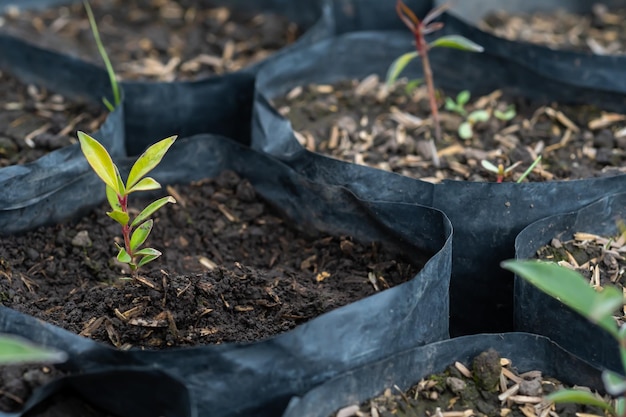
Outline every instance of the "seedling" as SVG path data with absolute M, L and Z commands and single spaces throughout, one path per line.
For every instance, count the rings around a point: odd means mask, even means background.
M 469 102 L 471 95 L 468 90 L 462 90 L 457 96 L 456 100 L 446 96 L 445 105 L 446 110 L 454 112 L 466 118 L 459 126 L 458 133 L 461 138 L 467 140 L 473 137 L 473 128 L 476 123 L 481 122 L 487 122 L 491 116 L 489 111 L 480 109 L 468 113 L 464 106 Z M 494 110 L 493 114 L 498 120 L 507 121 L 515 117 L 516 114 L 514 106 L 510 105 L 505 111 Z
M 100 55 L 103 60 L 110 82 L 114 101 L 114 105 L 105 97 L 101 98 L 104 104 L 111 113 L 115 108 L 120 105 L 121 101 L 120 88 L 113 68 L 105 48 L 101 40 L 97 24 L 92 10 L 88 2 L 85 0 L 84 5 L 92 32 Z
M 436 47 L 443 47 L 475 52 L 483 52 L 483 47 L 461 36 L 456 35 L 442 36 L 429 43 L 425 39 L 425 35 L 435 32 L 443 27 L 443 23 L 432 21 L 442 14 L 450 5 L 444 4 L 431 11 L 421 21 L 401 0 L 397 0 L 396 10 L 400 18 L 411 31 L 414 36 L 416 50 L 402 55 L 393 62 L 387 71 L 387 84 L 392 85 L 410 61 L 419 56 L 421 57 L 424 76 L 428 91 L 430 108 L 435 130 L 435 138 L 437 142 L 441 141 L 441 130 L 432 71 L 428 55 L 430 49 Z M 430 139 L 429 143 L 431 150 L 433 164 L 438 168 L 440 164 L 434 140 Z
M 497 177 L 496 183 L 502 183 L 505 178 L 518 166 L 522 163 L 519 161 L 510 166 L 505 169 L 502 163 L 497 166 L 486 160 L 482 160 L 481 163 L 482 166 L 489 171 L 495 173 Z M 540 154 L 533 162 L 525 172 L 518 178 L 517 183 L 521 183 L 534 169 L 541 160 L 542 158 Z
M 626 326 L 619 327 L 613 317 L 613 312 L 623 307 L 624 303 L 624 297 L 621 291 L 609 286 L 604 287 L 600 292 L 593 289 L 579 273 L 556 264 L 538 261 L 527 260 L 525 261 L 506 261 L 502 263 L 502 267 L 511 271 L 549 295 L 557 299 L 603 329 L 615 338 L 618 345 L 623 368 L 626 374 Z M 606 392 L 616 398 L 612 401 L 608 402 L 590 392 L 573 389 L 565 389 L 557 391 L 547 396 L 547 400 L 555 402 L 585 404 L 599 407 L 616 417 L 626 417 L 626 377 L 610 370 L 603 370 L 602 378 Z
M 124 244 L 124 248 L 115 243 L 119 251 L 117 259 L 121 262 L 129 265 L 134 276 L 136 276 L 137 269 L 159 257 L 162 253 L 153 248 L 141 248 L 152 230 L 154 220 L 148 219 L 151 215 L 166 204 L 176 202 L 174 198 L 170 196 L 163 197 L 151 203 L 131 221 L 128 209 L 128 195 L 137 191 L 153 190 L 161 188 L 160 184 L 152 178 L 145 176 L 158 165 L 167 151 L 175 141 L 176 136 L 166 138 L 150 146 L 136 161 L 130 171 L 126 184 L 122 180 L 119 171 L 106 150 L 97 140 L 79 130 L 78 135 L 82 151 L 93 170 L 106 185 L 106 196 L 112 210 L 106 214 L 121 225 Z

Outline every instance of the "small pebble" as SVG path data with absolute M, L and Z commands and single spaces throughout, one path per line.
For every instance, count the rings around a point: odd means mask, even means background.
M 519 395 L 535 396 L 541 396 L 543 392 L 541 380 L 539 379 L 534 379 L 530 380 L 523 380 L 520 384 Z
M 86 248 L 92 246 L 92 242 L 90 238 L 89 239 L 88 231 L 81 231 L 76 234 L 76 235 L 72 240 L 72 245 L 78 247 Z
M 466 387 L 466 383 L 462 380 L 458 378 L 453 377 L 450 377 L 446 378 L 446 384 L 451 391 L 456 394 L 458 394 L 463 391 Z

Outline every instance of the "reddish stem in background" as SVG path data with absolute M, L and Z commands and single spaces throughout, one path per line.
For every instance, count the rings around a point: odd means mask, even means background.
M 414 35 L 416 49 L 421 59 L 423 68 L 424 78 L 426 82 L 429 98 L 431 113 L 435 129 L 435 141 L 441 142 L 441 129 L 432 71 L 428 55 L 429 46 L 424 37 L 425 34 L 431 33 L 442 28 L 444 23 L 431 23 L 431 21 L 443 13 L 448 7 L 447 3 L 429 12 L 424 19 L 420 21 L 417 17 L 401 0 L 397 0 L 396 7 L 397 14 Z M 431 139 L 430 141 L 433 164 L 437 167 L 441 166 L 437 153 L 435 142 Z

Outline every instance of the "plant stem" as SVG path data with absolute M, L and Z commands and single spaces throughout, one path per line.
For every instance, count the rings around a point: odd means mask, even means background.
M 433 164 L 436 168 L 440 168 L 440 161 L 437 152 L 436 143 L 441 142 L 441 130 L 433 78 L 432 69 L 431 70 L 428 54 L 428 46 L 425 41 L 423 34 L 421 30 L 416 30 L 415 37 L 416 47 L 421 58 L 423 70 L 428 92 L 431 114 L 435 130 L 435 140 L 431 138 L 429 142 L 431 150 Z

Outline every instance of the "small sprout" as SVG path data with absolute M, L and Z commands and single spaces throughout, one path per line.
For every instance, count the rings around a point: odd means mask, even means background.
M 421 79 L 416 79 L 409 81 L 405 87 L 405 93 L 409 95 L 413 93 L 424 81 L 424 80 L 420 78 Z
M 516 111 L 514 105 L 510 105 L 508 106 L 507 106 L 506 110 L 503 111 L 496 109 L 493 113 L 496 118 L 502 121 L 509 121 L 513 119 L 516 115 Z
M 521 160 L 517 162 L 505 169 L 503 164 L 499 164 L 497 167 L 490 162 L 486 160 L 482 160 L 481 165 L 487 170 L 496 174 L 497 176 L 497 183 L 502 183 L 505 177 L 509 175 L 515 168 L 521 164 Z
M 123 247 L 116 244 L 119 251 L 117 257 L 120 262 L 128 264 L 135 275 L 138 268 L 158 258 L 162 253 L 152 248 L 141 248 L 151 232 L 154 220 L 148 219 L 151 215 L 166 204 L 176 202 L 173 197 L 167 196 L 154 201 L 145 208 L 131 221 L 128 209 L 128 195 L 133 192 L 160 189 L 160 185 L 155 179 L 145 176 L 158 165 L 167 151 L 176 140 L 176 136 L 169 137 L 150 146 L 136 161 L 130 171 L 125 185 L 117 167 L 104 147 L 95 139 L 83 132 L 78 131 L 78 136 L 83 154 L 94 171 L 106 185 L 106 196 L 111 208 L 107 215 L 121 225 L 124 243 Z
M 390 85 L 395 82 L 408 63 L 417 57 L 421 57 L 423 72 L 428 91 L 430 108 L 435 128 L 435 140 L 431 139 L 429 143 L 434 167 L 439 167 L 440 163 L 435 143 L 441 141 L 441 129 L 433 77 L 427 50 L 437 47 L 450 48 L 474 52 L 483 52 L 483 47 L 461 36 L 453 35 L 443 36 L 427 43 L 424 36 L 443 28 L 443 22 L 432 22 L 450 7 L 444 4 L 432 10 L 421 20 L 401 0 L 397 0 L 396 7 L 397 14 L 414 35 L 416 51 L 405 53 L 392 62 L 387 73 L 387 84 Z
M 469 101 L 471 96 L 469 90 L 462 90 L 457 96 L 456 101 L 450 97 L 446 97 L 445 102 L 445 109 L 456 113 L 462 116 L 466 116 L 467 112 L 464 107 Z
M 461 123 L 458 129 L 458 133 L 461 138 L 467 140 L 473 138 L 473 126 L 478 122 L 485 122 L 489 120 L 490 116 L 488 111 L 484 110 L 477 110 L 470 113 L 465 121 Z
M 520 161 L 517 162 L 505 169 L 502 163 L 497 166 L 486 160 L 482 160 L 481 165 L 487 170 L 496 174 L 497 176 L 497 183 L 502 183 L 505 178 L 518 166 L 523 162 Z M 541 160 L 542 158 L 540 154 L 533 162 L 525 172 L 518 178 L 517 183 L 521 183 L 534 169 Z
M 92 10 L 88 2 L 84 0 L 84 5 L 88 18 L 89 23 L 98 49 L 100 55 L 104 63 L 110 82 L 114 101 L 113 105 L 105 96 L 101 99 L 109 111 L 114 111 L 114 109 L 120 105 L 121 99 L 120 88 L 113 68 L 105 48 L 101 40 L 97 24 Z
M 527 281 L 542 291 L 566 305 L 606 331 L 616 340 L 624 370 L 626 371 L 626 325 L 619 327 L 613 317 L 613 312 L 624 307 L 624 297 L 622 291 L 610 286 L 606 286 L 599 292 L 593 289 L 579 273 L 553 263 L 529 260 L 510 260 L 502 263 L 502 267 L 513 272 L 519 277 Z M 587 404 L 600 407 L 612 415 L 618 417 L 626 417 L 626 399 L 623 395 L 626 391 L 626 376 L 605 369 L 602 373 L 602 379 L 607 393 L 617 398 L 613 402 L 608 402 L 592 393 L 574 389 L 567 389 L 559 390 L 547 396 L 546 399 L 554 402 Z

